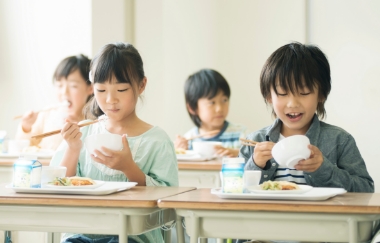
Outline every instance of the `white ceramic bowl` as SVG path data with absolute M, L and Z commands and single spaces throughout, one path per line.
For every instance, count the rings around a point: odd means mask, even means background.
M 18 154 L 20 153 L 30 145 L 30 140 L 20 139 L 16 139 L 12 140 L 9 140 L 8 143 L 8 153 L 11 154 Z
M 192 143 L 193 149 L 194 151 L 199 154 L 203 157 L 209 158 L 215 156 L 216 151 L 214 147 L 218 145 L 218 146 L 222 146 L 222 144 L 221 142 L 209 141 L 195 141 Z
M 272 149 L 272 155 L 278 164 L 285 167 L 293 169 L 296 164 L 301 160 L 309 158 L 311 152 L 308 146 L 310 142 L 309 138 L 303 135 L 295 135 L 286 138 L 275 144 L 275 145 Z
M 67 176 L 66 175 L 67 168 L 63 166 L 42 166 L 41 175 L 41 184 L 45 184 L 52 181 L 57 177 L 61 177 L 60 178 Z
M 101 147 L 104 147 L 112 150 L 116 150 L 117 151 L 122 150 L 123 146 L 122 141 L 122 136 L 115 134 L 97 134 L 86 137 L 84 141 L 86 149 L 90 154 L 94 154 L 94 150 L 96 149 L 97 150 L 102 151 Z

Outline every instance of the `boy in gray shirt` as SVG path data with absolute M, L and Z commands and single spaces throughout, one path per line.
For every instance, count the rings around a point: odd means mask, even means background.
M 298 184 L 305 184 L 315 187 L 336 187 L 343 188 L 349 192 L 374 192 L 374 183 L 366 168 L 366 166 L 353 137 L 343 129 L 320 121 L 326 114 L 324 104 L 331 89 L 330 67 L 327 58 L 318 47 L 311 45 L 305 45 L 298 43 L 291 43 L 277 49 L 268 59 L 262 70 L 260 78 L 260 88 L 266 103 L 271 105 L 273 114 L 276 119 L 272 125 L 247 135 L 247 139 L 259 142 L 255 147 L 242 146 L 239 156 L 246 159 L 245 170 L 262 170 L 262 177 L 260 183 L 269 180 L 285 180 L 294 182 Z M 311 152 L 310 158 L 298 162 L 294 169 L 282 168 L 273 158 L 271 151 L 276 142 L 291 135 L 306 135 L 310 140 L 309 148 Z M 288 173 L 280 172 L 286 169 Z

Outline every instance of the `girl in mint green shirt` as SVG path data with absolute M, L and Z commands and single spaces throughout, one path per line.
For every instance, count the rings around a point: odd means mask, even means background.
M 59 146 L 51 161 L 51 165 L 60 165 L 68 167 L 66 176 L 76 176 L 89 177 L 93 179 L 107 181 L 130 181 L 137 182 L 139 186 L 178 186 L 178 167 L 173 144 L 165 132 L 158 127 L 150 125 L 137 117 L 135 109 L 139 96 L 145 89 L 147 82 L 144 72 L 142 59 L 138 52 L 132 45 L 124 43 L 106 44 L 92 61 L 90 69 L 90 80 L 94 86 L 94 96 L 87 109 L 94 117 L 106 116 L 106 120 L 80 129 L 77 123 L 66 121 L 61 133 L 65 141 Z M 82 141 L 86 136 L 105 133 L 122 134 L 123 148 L 120 152 L 102 147 L 102 151 L 96 150 L 92 154 L 84 148 Z M 73 243 L 91 243 L 95 241 L 101 243 L 118 242 L 118 236 L 112 235 L 97 235 L 65 234 L 62 242 Z M 156 229 L 140 235 L 128 237 L 128 241 L 133 243 L 158 242 L 163 242 L 160 230 Z

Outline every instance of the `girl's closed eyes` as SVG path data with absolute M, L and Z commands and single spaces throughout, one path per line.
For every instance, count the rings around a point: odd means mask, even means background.
M 95 90 L 98 92 L 105 92 L 107 90 L 112 90 L 116 89 L 116 91 L 121 92 L 125 92 L 129 90 L 131 88 L 129 84 L 116 84 L 117 85 L 116 88 L 112 87 L 112 86 L 107 89 L 106 85 L 104 85 L 96 84 L 95 86 Z M 110 84 L 113 85 L 114 85 L 114 84 Z

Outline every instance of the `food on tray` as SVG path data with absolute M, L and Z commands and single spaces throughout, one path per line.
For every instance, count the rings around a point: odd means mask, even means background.
M 83 177 L 66 177 L 60 178 L 58 177 L 48 184 L 50 184 L 58 186 L 81 186 L 94 185 L 95 183 L 91 178 Z
M 300 187 L 296 184 L 291 182 L 285 181 L 273 181 L 269 180 L 260 185 L 261 189 L 264 190 L 298 190 L 299 188 Z
M 176 150 L 175 148 L 175 153 L 178 154 L 186 154 L 186 150 L 178 148 Z
M 25 148 L 21 151 L 24 153 L 33 153 L 40 152 L 38 151 L 42 148 L 38 146 L 29 146 Z

